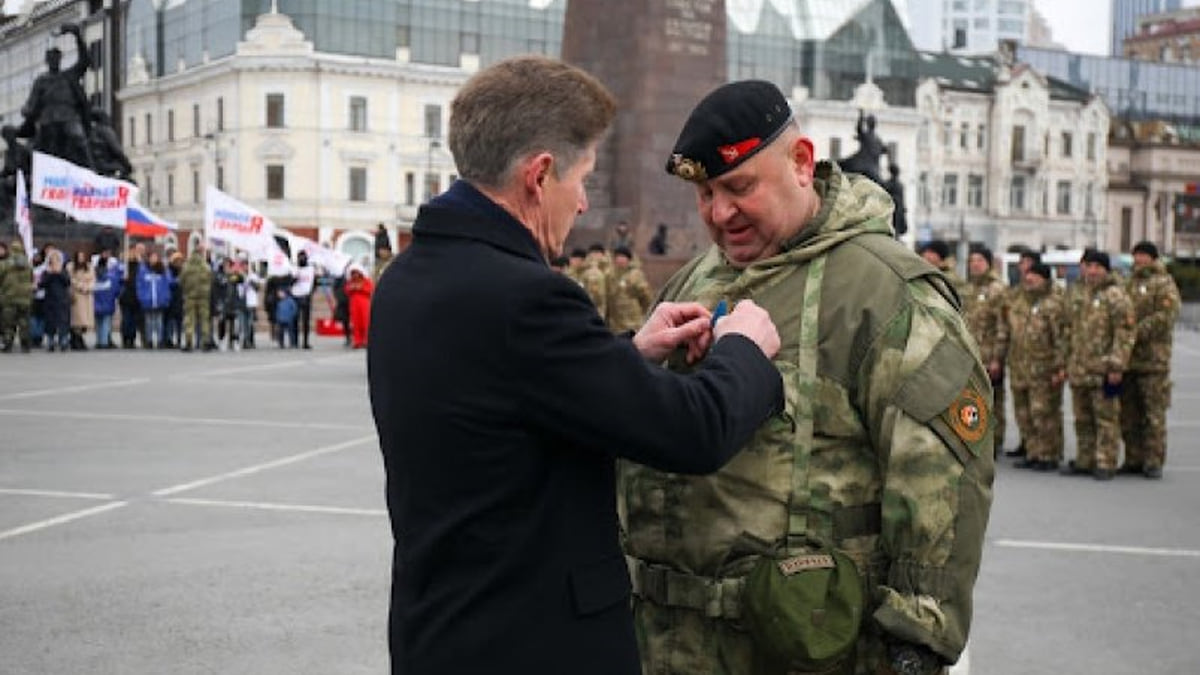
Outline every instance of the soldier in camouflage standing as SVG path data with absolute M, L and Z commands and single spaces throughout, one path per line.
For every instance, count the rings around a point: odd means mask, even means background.
M 965 292 L 965 283 L 955 270 L 954 262 L 949 245 L 944 240 L 932 240 L 918 247 L 918 253 L 928 262 L 942 272 L 945 277 L 950 280 L 954 289 L 961 294 Z
M 606 254 L 602 246 L 594 243 L 589 249 L 582 267 L 578 274 L 577 282 L 581 284 L 591 299 L 601 317 L 607 317 L 607 274 L 608 262 Z
M 7 257 L 0 261 L 0 338 L 4 351 L 11 351 L 19 339 L 22 352 L 29 352 L 31 347 L 30 328 L 30 311 L 34 290 L 32 270 L 21 240 L 14 240 L 9 248 Z
M 618 494 L 634 588 L 634 611 L 644 672 L 659 675 L 721 675 L 815 671 L 831 673 L 938 673 L 958 659 L 970 629 L 972 595 L 989 510 L 994 467 L 989 378 L 961 317 L 957 297 L 944 276 L 893 239 L 891 199 L 876 183 L 814 158 L 812 141 L 803 136 L 780 90 L 766 81 L 741 81 L 722 86 L 702 100 L 685 123 L 666 169 L 694 185 L 701 215 L 716 246 L 681 268 L 660 294 L 662 300 L 695 300 L 712 307 L 750 299 L 770 311 L 784 345 L 774 360 L 785 380 L 785 415 L 769 420 L 740 454 L 711 477 L 685 476 L 627 464 L 621 470 Z M 819 667 L 798 667 L 799 657 L 778 658 L 777 643 L 745 628 L 746 611 L 769 604 L 767 594 L 743 592 L 758 574 L 779 565 L 826 564 L 837 555 L 805 557 L 815 539 L 848 556 L 854 587 L 866 590 L 844 651 L 831 652 Z M 686 361 L 677 354 L 667 366 L 686 370 Z
M 196 337 L 197 322 L 200 330 L 199 345 L 206 351 L 211 350 L 211 302 L 213 273 L 205 259 L 203 248 L 199 245 L 191 251 L 180 276 L 179 281 L 183 297 L 184 306 L 182 352 L 189 352 L 193 349 L 192 342 Z
M 1151 242 L 1142 240 L 1133 249 L 1134 269 L 1126 287 L 1134 306 L 1136 321 L 1136 339 L 1126 373 L 1121 401 L 1121 427 L 1125 448 L 1125 460 L 1120 473 L 1141 473 L 1152 479 L 1161 478 L 1166 451 L 1166 411 L 1170 403 L 1171 384 L 1169 374 L 1173 342 L 1173 328 L 1180 309 L 1180 295 L 1174 280 L 1159 260 L 1157 247 Z
M 1069 343 L 1068 320 L 1063 299 L 1053 288 L 1052 272 L 1048 266 L 1039 262 L 1030 265 L 1024 276 L 1019 291 L 1009 295 L 1008 318 L 1010 341 L 1008 356 L 1008 372 L 1017 424 L 1027 445 L 1027 456 L 1015 465 L 1020 468 L 1050 471 L 1058 468 L 1063 452 L 1063 424 L 1062 397 Z
M 611 270 L 606 280 L 607 296 L 607 314 L 606 319 L 610 329 L 616 334 L 639 329 L 644 322 L 653 299 L 653 295 L 649 283 L 641 269 L 632 265 L 632 253 L 627 247 L 617 247 L 613 252 Z
M 1092 474 L 1097 480 L 1111 480 L 1115 474 L 1120 436 L 1120 391 L 1135 339 L 1135 324 L 1132 304 L 1118 277 L 1112 274 L 1108 254 L 1090 249 L 1084 256 L 1082 266 L 1084 286 L 1071 317 L 1068 375 L 1071 386 L 1077 444 L 1076 457 L 1063 469 L 1066 474 Z
M 1024 278 L 1032 266 L 1041 262 L 1040 253 L 1032 249 L 1021 246 L 1017 266 L 1017 276 L 1011 287 L 1007 289 L 1005 303 L 1010 308 L 1018 301 L 1023 292 Z M 1023 436 L 1021 436 L 1015 449 L 1002 452 L 1005 456 L 1023 458 L 1027 455 Z M 1018 432 L 1024 433 L 1023 427 L 1018 423 Z M 1050 289 L 1053 292 L 1057 290 L 1051 282 Z M 1001 445 L 997 443 L 997 455 L 1001 449 Z M 1014 404 L 1017 395 L 1014 390 Z M 1027 400 L 1024 405 L 1028 405 Z
M 987 247 L 979 247 L 972 250 L 968 257 L 969 282 L 963 287 L 963 312 L 967 325 L 979 348 L 981 359 L 988 371 L 993 390 L 994 446 L 997 453 L 1003 446 L 1006 428 L 1004 384 L 1005 378 L 1005 363 L 1009 342 L 1006 302 L 1007 287 L 993 269 L 993 254 Z

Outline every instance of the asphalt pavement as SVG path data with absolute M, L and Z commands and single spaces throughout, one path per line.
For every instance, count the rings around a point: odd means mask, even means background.
M 367 400 L 364 352 L 343 350 L 339 339 L 318 338 L 316 349 L 197 353 L 125 351 L 0 356 L 0 673 L 7 675 L 112 674 L 333 675 L 387 672 L 386 621 L 391 544 L 383 497 L 383 473 Z M 972 675 L 1200 673 L 1200 644 L 1192 643 L 1200 615 L 1200 332 L 1178 331 L 1168 460 L 1162 481 L 1122 476 L 1111 482 L 1028 472 L 1000 460 L 968 661 L 955 671 Z M 1067 403 L 1068 457 L 1075 446 Z M 1010 421 L 1009 446 L 1017 439 Z

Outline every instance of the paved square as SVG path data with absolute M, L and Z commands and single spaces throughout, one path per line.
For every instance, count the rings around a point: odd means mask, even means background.
M 6 675 L 113 674 L 174 674 L 319 675 L 387 672 L 386 619 L 391 540 L 384 509 L 382 468 L 367 401 L 363 352 L 343 352 L 338 341 L 320 341 L 313 352 L 267 348 L 239 353 L 109 352 L 77 354 L 0 355 L 0 672 Z M 1177 334 L 1175 382 L 1166 477 L 1158 482 L 1123 476 L 1109 483 L 1021 471 L 1001 460 L 976 606 L 969 670 L 974 675 L 1200 673 L 1200 650 L 1192 641 L 1200 613 L 1200 334 L 1180 330 Z M 1068 403 L 1068 456 L 1074 443 Z M 1010 422 L 1009 446 L 1017 439 Z

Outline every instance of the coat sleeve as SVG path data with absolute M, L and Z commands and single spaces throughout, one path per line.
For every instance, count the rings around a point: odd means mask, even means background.
M 891 319 L 861 365 L 857 378 L 872 444 L 878 450 L 883 477 L 881 546 L 889 565 L 885 582 L 879 586 L 879 606 L 872 616 L 880 628 L 894 639 L 927 646 L 952 664 L 966 645 L 972 614 L 972 594 L 979 567 L 990 506 L 994 467 L 990 381 L 961 318 L 948 302 L 923 281 L 910 282 L 914 300 Z
M 513 375 L 529 382 L 522 405 L 540 432 L 568 441 L 569 446 L 625 458 L 666 471 L 692 474 L 713 472 L 729 460 L 765 421 L 783 409 L 783 385 L 778 371 L 754 344 L 744 337 L 733 335 L 719 339 L 694 374 L 678 374 L 644 360 L 629 339 L 612 335 L 582 289 L 558 277 L 540 281 L 537 287 L 522 291 L 511 315 L 506 347 L 515 354 Z

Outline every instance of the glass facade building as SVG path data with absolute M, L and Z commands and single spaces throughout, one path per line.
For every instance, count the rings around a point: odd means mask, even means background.
M 1123 42 L 1125 38 L 1137 32 L 1137 18 L 1146 15 L 1179 10 L 1181 6 L 1181 0 L 1112 0 L 1112 27 L 1110 51 L 1111 56 L 1119 56 L 1123 54 Z
M 728 79 L 755 77 L 773 81 L 786 92 L 797 86 L 807 87 L 812 98 L 849 100 L 855 86 L 872 76 L 892 105 L 911 105 L 916 83 L 916 54 L 908 37 L 905 0 L 872 0 L 864 5 L 837 0 L 780 0 L 758 3 L 727 2 Z M 412 63 L 459 66 L 462 53 L 477 55 L 482 66 L 518 53 L 560 55 L 566 0 L 276 0 L 279 11 L 288 15 L 319 52 L 395 60 L 402 49 Z M 271 11 L 271 0 L 130 0 L 126 17 L 125 64 L 137 53 L 148 62 L 150 75 L 158 77 L 232 54 L 259 14 Z
M 1178 125 L 1185 134 L 1187 126 L 1200 129 L 1200 68 L 1181 64 L 1158 63 L 1122 58 L 1075 54 L 1059 50 L 1019 47 L 1017 53 L 1018 59 L 1033 66 L 1038 72 L 1064 81 L 1080 89 L 1101 95 L 1114 116 L 1129 120 L 1163 120 Z

